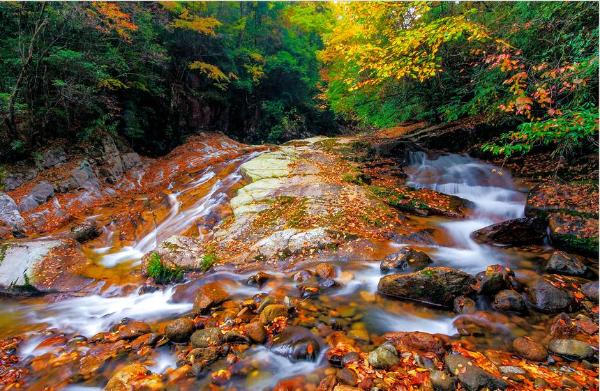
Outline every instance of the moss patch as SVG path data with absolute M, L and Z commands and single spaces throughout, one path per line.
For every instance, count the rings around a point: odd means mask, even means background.
M 165 284 L 180 281 L 183 277 L 183 270 L 179 267 L 169 267 L 162 262 L 159 253 L 151 253 L 150 258 L 147 269 L 147 274 L 154 279 L 155 282 L 159 284 Z

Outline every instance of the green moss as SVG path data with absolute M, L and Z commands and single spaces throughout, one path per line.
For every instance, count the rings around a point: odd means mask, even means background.
M 597 254 L 599 245 L 598 238 L 584 238 L 578 237 L 574 235 L 568 234 L 561 235 L 555 235 L 552 240 L 560 247 L 564 247 L 564 248 L 578 252 L 582 252 L 588 254 Z
M 360 186 L 365 185 L 367 185 L 371 183 L 371 178 L 367 175 L 361 172 L 353 174 L 354 173 L 346 173 L 342 175 L 342 180 L 345 182 L 352 183 Z
M 8 173 L 5 167 L 4 166 L 0 166 L 0 191 L 4 191 L 5 189 L 4 181 L 8 175 Z
M 176 267 L 172 268 L 167 266 L 162 262 L 158 253 L 151 253 L 150 258 L 147 269 L 147 274 L 154 279 L 156 283 L 161 284 L 167 284 L 167 283 L 180 281 L 183 277 L 183 271 L 180 267 Z
M 201 260 L 201 262 L 200 266 L 201 270 L 205 272 L 209 270 L 216 262 L 217 261 L 217 257 L 215 253 L 211 252 L 210 253 L 204 254 Z

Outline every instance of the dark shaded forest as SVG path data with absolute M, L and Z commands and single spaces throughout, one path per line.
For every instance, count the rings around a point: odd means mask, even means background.
M 504 132 L 501 138 L 483 146 L 489 152 L 508 155 L 528 152 L 532 147 L 545 146 L 567 155 L 584 146 L 596 147 L 598 95 L 598 11 L 595 3 L 269 3 L 263 2 L 215 3 L 47 3 L 1 3 L 0 84 L 0 161 L 25 158 L 52 138 L 91 140 L 105 132 L 122 135 L 137 151 L 152 155 L 163 154 L 182 142 L 187 135 L 203 130 L 219 130 L 247 143 L 276 143 L 313 134 L 331 134 L 341 130 L 391 127 L 406 121 L 447 122 L 475 116 Z

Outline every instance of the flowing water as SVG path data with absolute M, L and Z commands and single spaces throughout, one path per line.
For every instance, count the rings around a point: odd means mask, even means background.
M 159 242 L 175 234 L 205 235 L 220 219 L 219 211 L 240 185 L 239 165 L 255 154 L 246 154 L 221 164 L 205 167 L 171 182 L 161 202 L 147 202 L 144 213 L 153 213 L 153 223 L 138 226 L 134 235 L 123 237 L 117 224 L 109 224 L 103 235 L 86 246 L 86 251 L 96 266 L 91 276 L 95 281 L 86 295 L 73 297 L 36 298 L 18 300 L 0 300 L 0 310 L 5 314 L 0 320 L 0 333 L 7 335 L 25 333 L 29 339 L 20 347 L 19 356 L 32 358 L 52 351 L 53 347 L 36 347 L 50 332 L 90 337 L 99 332 L 107 330 L 124 318 L 152 321 L 171 319 L 186 314 L 192 307 L 190 295 L 177 296 L 177 292 L 192 291 L 208 281 L 220 281 L 232 296 L 243 298 L 257 294 L 281 291 L 297 294 L 290 273 L 278 273 L 266 270 L 275 277 L 260 289 L 244 284 L 249 275 L 225 271 L 209 274 L 203 279 L 149 293 L 142 293 L 136 286 L 140 282 L 133 277 L 121 281 L 114 276 L 125 273 L 138 263 L 143 254 L 155 248 Z M 466 199 L 474 204 L 467 219 L 422 218 L 414 220 L 439 232 L 440 243 L 424 248 L 437 264 L 444 264 L 473 273 L 483 270 L 487 264 L 508 263 L 516 256 L 507 251 L 474 242 L 470 236 L 473 231 L 493 223 L 523 215 L 525 194 L 517 189 L 509 173 L 498 168 L 466 156 L 452 154 L 433 157 L 418 152 L 411 157 L 408 182 L 411 186 L 427 188 Z M 407 302 L 388 300 L 375 295 L 380 276 L 379 263 L 352 262 L 335 262 L 338 269 L 351 272 L 353 276 L 323 299 L 323 304 L 333 307 L 350 306 L 357 308 L 367 332 L 379 334 L 390 331 L 421 331 L 451 335 L 456 333 L 454 313 Z M 321 356 L 317 361 L 292 362 L 262 346 L 245 351 L 243 360 L 250 360 L 255 370 L 251 376 L 239 381 L 239 387 L 252 389 L 268 389 L 282 379 L 303 374 L 309 374 L 326 365 Z M 154 351 L 149 368 L 157 374 L 176 366 L 175 353 L 166 346 Z M 86 390 L 103 384 L 92 381 L 70 386 L 70 390 Z M 108 221 L 113 211 L 102 209 L 95 215 Z M 393 248 L 400 248 L 403 243 L 388 243 Z

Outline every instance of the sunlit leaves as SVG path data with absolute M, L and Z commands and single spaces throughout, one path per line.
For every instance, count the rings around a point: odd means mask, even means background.
M 131 15 L 122 11 L 119 4 L 115 2 L 92 2 L 91 4 L 90 13 L 97 16 L 99 21 L 97 28 L 106 33 L 113 31 L 126 41 L 130 41 L 132 32 L 137 30 L 138 26 L 132 22 Z

